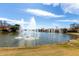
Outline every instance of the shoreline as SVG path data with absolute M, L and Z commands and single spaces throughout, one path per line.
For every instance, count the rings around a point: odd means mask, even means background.
M 49 44 L 36 47 L 32 48 L 22 47 L 4 47 L 0 48 L 0 56 L 79 56 L 79 52 L 78 54 L 79 50 L 79 38 L 77 38 L 77 40 L 74 39 L 68 42 L 61 44 Z M 67 34 L 75 35 L 79 35 L 78 33 L 69 33 Z
M 79 35 L 79 33 L 68 33 L 66 34 L 75 35 Z

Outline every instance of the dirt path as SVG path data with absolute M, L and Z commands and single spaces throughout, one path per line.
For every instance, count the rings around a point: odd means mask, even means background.
M 64 45 L 47 45 L 43 46 L 35 48 L 0 48 L 0 55 L 5 56 L 71 56 L 69 55 L 73 56 L 72 55 L 78 56 L 77 55 L 79 56 L 79 48 L 76 48 Z

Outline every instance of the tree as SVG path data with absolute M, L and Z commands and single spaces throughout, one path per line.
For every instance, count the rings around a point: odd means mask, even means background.
M 75 23 L 71 24 L 70 23 L 70 28 L 75 28 L 75 29 L 79 28 L 79 24 Z
M 79 24 L 75 23 L 71 24 L 70 23 L 70 28 L 72 32 L 77 32 L 79 28 Z
M 65 28 L 61 29 L 62 31 L 62 33 L 67 33 L 67 29 Z
M 13 32 L 17 32 L 17 30 L 19 30 L 20 25 L 18 24 L 16 24 L 10 27 L 12 33 Z

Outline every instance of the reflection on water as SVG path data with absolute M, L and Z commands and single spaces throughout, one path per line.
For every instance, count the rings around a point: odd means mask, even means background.
M 40 36 L 38 40 L 27 40 L 29 41 L 25 40 L 21 39 L 22 40 L 14 39 L 17 35 L 18 37 L 18 33 L 0 33 L 0 47 L 12 47 L 25 46 L 23 45 L 30 46 L 28 45 L 32 46 L 35 46 L 40 45 L 47 44 L 60 43 L 68 41 L 68 40 L 72 39 L 72 36 L 70 35 L 58 33 L 48 33 L 40 32 Z M 24 43 L 25 42 L 27 43 Z
M 18 41 L 13 39 L 15 38 L 14 37 L 18 35 L 14 33 L 10 33 L 2 32 L 0 34 L 0 47 L 10 47 L 15 46 L 13 47 L 17 46 Z

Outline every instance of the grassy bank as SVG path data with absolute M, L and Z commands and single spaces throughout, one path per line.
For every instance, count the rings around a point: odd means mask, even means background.
M 79 56 L 79 38 L 75 39 L 77 40 L 72 40 L 63 44 L 56 44 L 52 45 L 50 44 L 41 46 L 34 48 L 0 48 L 0 55 L 5 56 Z M 76 33 L 71 33 L 69 34 L 78 35 L 77 33 Z
M 78 48 L 70 45 L 65 44 L 61 45 L 46 45 L 35 48 L 0 48 L 0 55 L 5 56 L 64 56 L 75 55 L 79 55 L 79 48 Z
M 79 33 L 66 33 L 68 34 L 75 35 L 79 35 Z

